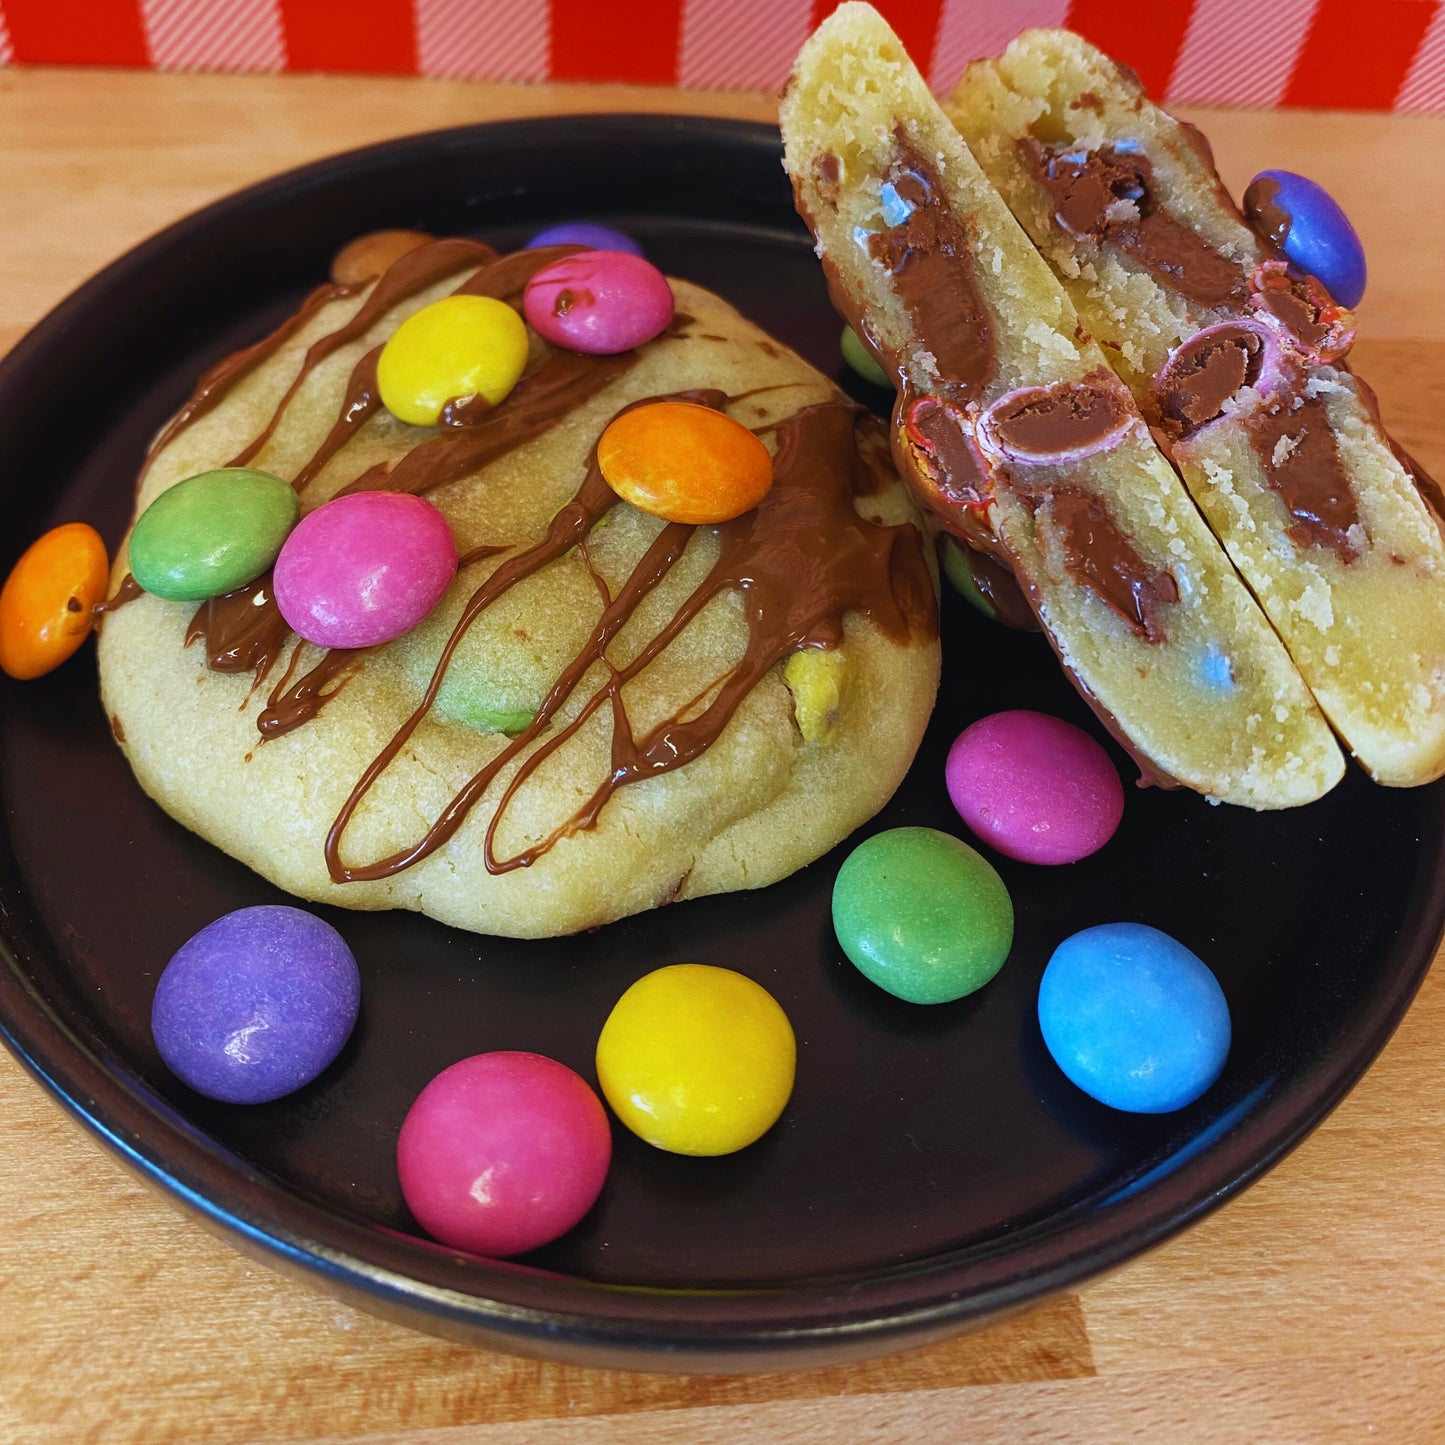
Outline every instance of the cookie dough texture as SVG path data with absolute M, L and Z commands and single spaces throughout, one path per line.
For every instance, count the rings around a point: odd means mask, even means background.
M 493 569 L 543 536 L 553 515 L 578 493 L 592 448 L 608 420 L 627 403 L 692 388 L 718 388 L 734 398 L 729 412 L 754 429 L 840 395 L 833 385 L 709 292 L 673 281 L 682 326 L 642 348 L 636 364 L 533 441 L 428 496 L 450 520 L 460 555 L 487 546 L 510 549 L 467 565 L 427 625 L 362 657 L 318 715 L 293 731 L 263 742 L 255 722 L 292 655 L 293 638 L 265 681 L 207 670 L 203 645 L 183 645 L 195 606 L 143 596 L 107 617 L 99 647 L 104 702 L 127 757 L 146 792 L 184 824 L 300 898 L 362 909 L 410 908 L 460 927 L 524 938 L 572 933 L 671 901 L 771 884 L 827 851 L 880 808 L 906 773 L 934 702 L 940 660 L 936 639 L 897 644 L 856 612 L 844 618 L 837 707 L 826 740 L 805 741 L 781 663 L 761 678 L 711 748 L 685 767 L 618 788 L 592 827 L 570 832 L 531 865 L 495 875 L 484 866 L 484 836 L 517 763 L 504 769 L 447 844 L 421 861 L 378 881 L 332 882 L 323 843 L 358 779 L 418 707 L 453 620 Z M 567 552 L 507 593 L 466 638 L 441 699 L 367 794 L 342 840 L 342 861 L 356 867 L 416 846 L 458 793 L 510 740 L 459 719 L 507 723 L 526 718 L 664 525 L 618 501 L 593 529 L 584 548 Z M 340 326 L 363 303 L 360 295 L 330 302 L 214 410 L 180 433 L 153 461 L 140 485 L 136 514 L 169 485 L 231 459 L 264 430 L 312 342 Z M 748 636 L 742 595 L 732 590 L 717 597 L 621 692 L 634 735 L 702 700 L 743 656 Z M 495 857 L 510 859 L 564 828 L 610 773 L 613 710 L 604 702 L 517 792 L 496 826 Z M 310 460 L 336 419 L 353 365 L 412 312 L 466 279 L 464 270 L 394 307 L 375 327 L 313 369 L 251 465 L 290 479 Z M 696 528 L 683 554 L 522 758 L 577 718 L 597 690 L 657 634 L 706 575 L 719 550 L 711 530 Z M 432 433 L 377 412 L 303 492 L 309 511 L 375 464 L 393 464 Z M 873 456 L 883 483 L 856 504 L 873 521 L 918 524 L 883 449 Z M 321 655 L 308 645 L 296 663 L 295 677 Z

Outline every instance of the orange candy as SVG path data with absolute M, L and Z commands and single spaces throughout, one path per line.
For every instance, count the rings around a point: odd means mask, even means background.
M 56 668 L 79 648 L 94 625 L 93 607 L 104 599 L 110 569 L 104 542 L 93 528 L 83 523 L 67 523 L 44 534 L 19 559 L 0 592 L 0 668 L 16 679 L 36 678 Z
M 750 431 L 721 412 L 693 403 L 656 402 L 630 410 L 613 421 L 602 435 L 597 454 L 601 474 L 618 495 L 638 509 L 670 521 L 692 524 L 718 523 L 736 517 L 756 506 L 772 485 L 772 458 L 766 446 Z

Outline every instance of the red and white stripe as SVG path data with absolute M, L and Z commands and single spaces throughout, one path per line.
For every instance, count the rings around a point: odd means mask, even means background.
M 538 81 L 548 79 L 550 59 L 550 9 L 544 0 L 415 0 L 418 67 L 420 74 L 438 78 L 505 81 Z
M 1184 41 L 1166 93 L 1169 101 L 1261 107 L 1275 107 L 1281 102 L 1320 0 L 1266 0 L 1256 5 L 1234 0 L 1196 0 Z
M 12 62 L 14 58 L 13 48 L 3 10 L 0 10 L 0 65 L 8 64 Z
M 684 0 L 678 62 L 678 83 L 683 87 L 701 89 L 780 89 L 786 81 L 795 57 L 812 28 L 812 0 Z
M 209 0 L 203 5 L 191 0 L 140 0 L 150 62 L 159 70 L 207 70 L 269 72 L 284 69 L 286 57 L 283 29 L 276 0 Z
M 1395 102 L 1395 109 L 1402 112 L 1424 114 L 1445 114 L 1445 4 L 1439 4 L 1435 12 Z
M 1069 0 L 1009 0 L 1005 3 L 982 3 L 978 0 L 947 0 L 942 14 L 929 77 L 930 88 L 941 94 L 953 89 L 966 65 L 975 60 L 997 55 L 1024 29 L 1035 27 L 1053 28 L 1065 25 Z

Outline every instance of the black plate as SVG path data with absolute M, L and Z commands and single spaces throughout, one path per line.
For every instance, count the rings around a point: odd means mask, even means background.
M 1018 911 L 1016 942 L 1003 974 L 978 996 L 931 1010 L 899 1003 L 870 986 L 844 961 L 829 927 L 829 889 L 847 846 L 763 894 L 678 904 L 576 939 L 527 944 L 476 937 L 413 916 L 320 909 L 353 945 L 363 973 L 363 1020 L 341 1059 L 316 1084 L 284 1101 L 248 1110 L 204 1101 L 161 1067 L 147 1029 L 155 977 L 180 942 L 224 911 L 283 895 L 170 820 L 144 798 L 107 734 L 89 653 L 42 682 L 0 687 L 0 791 L 8 836 L 0 844 L 0 1025 L 11 1048 L 62 1101 L 141 1173 L 274 1264 L 291 1264 L 360 1304 L 425 1328 L 520 1352 L 642 1368 L 742 1369 L 829 1361 L 944 1336 L 1121 1262 L 1215 1206 L 1278 1159 L 1336 1104 L 1387 1040 L 1429 964 L 1445 912 L 1440 860 L 1445 792 L 1375 789 L 1356 770 L 1321 804 L 1283 815 L 1254 815 L 1181 793 L 1131 790 L 1122 829 L 1099 856 L 1057 871 L 996 860 Z M 777 133 L 763 126 L 673 118 L 589 117 L 478 126 L 373 147 L 275 178 L 185 220 L 107 268 L 42 323 L 0 367 L 0 568 L 46 526 L 80 516 L 121 537 L 144 444 L 211 360 L 261 334 L 321 278 L 340 243 L 373 227 L 407 226 L 515 245 L 543 223 L 582 216 L 624 226 L 665 269 L 713 288 L 861 395 L 838 361 L 838 324 L 781 171 Z M 682 959 L 734 966 L 768 986 L 792 1018 L 801 1048 L 796 1092 L 780 1124 L 754 1148 L 718 1161 L 672 1158 L 616 1129 L 614 1166 L 600 1203 L 576 1231 L 517 1265 L 471 1260 L 416 1238 L 393 1173 L 394 1138 L 407 1106 L 430 1076 L 462 1056 L 501 1047 L 542 1051 L 591 1076 L 594 1039 L 615 997 L 645 970 Z M 1056 943 L 1080 927 L 1111 920 L 1142 920 L 1170 931 L 1212 964 L 1229 996 L 1236 1032 L 1226 1074 L 1203 1101 L 1171 1117 L 1114 1114 L 1071 1088 L 1045 1053 L 1033 1014 L 1038 977 Z M 1005 707 L 1039 707 L 1097 729 L 1037 638 L 1009 634 L 953 604 L 945 612 L 945 681 L 933 725 L 902 791 L 867 831 L 914 823 L 962 832 L 941 784 L 947 744 L 973 718 Z

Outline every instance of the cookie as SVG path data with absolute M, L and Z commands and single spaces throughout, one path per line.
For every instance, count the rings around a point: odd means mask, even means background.
M 1385 434 L 1373 395 L 1345 362 L 1354 331 L 1352 315 L 1276 247 L 1265 213 L 1259 232 L 1249 227 L 1221 184 L 1204 137 L 1151 103 L 1135 77 L 1069 31 L 1026 31 L 999 58 L 972 64 L 945 107 L 992 181 L 1068 290 L 1079 313 L 1135 396 L 1210 524 L 1274 625 L 1327 717 L 1366 770 L 1380 783 L 1414 786 L 1445 773 L 1445 549 L 1438 518 L 1420 492 L 1434 486 Z
M 929 93 L 898 40 L 870 6 L 846 3 L 804 45 L 781 107 L 786 163 L 800 211 L 813 230 L 835 302 L 899 388 L 892 439 L 900 470 L 941 524 L 1011 568 L 1072 680 L 1153 777 L 1180 782 L 1218 800 L 1267 809 L 1308 803 L 1332 787 L 1344 769 L 1339 750 L 1293 664 L 1159 450 L 1129 392 L 1083 327 L 1073 305 Z
M 821 855 L 875 812 L 903 778 L 930 714 L 938 677 L 935 577 L 916 511 L 892 469 L 885 434 L 828 381 L 712 294 L 673 280 L 677 314 L 663 335 L 621 355 L 556 350 L 531 332 L 524 376 L 497 406 L 451 402 L 435 427 L 400 422 L 377 399 L 376 363 L 384 342 L 420 307 L 459 291 L 520 305 L 526 280 L 560 253 L 545 248 L 503 257 L 470 240 L 439 240 L 387 257 L 381 278 L 323 287 L 274 335 L 218 365 L 156 442 L 138 487 L 137 512 L 184 478 L 233 464 L 292 481 L 306 514 L 339 494 L 381 489 L 425 496 L 447 519 L 461 561 L 455 581 L 423 624 L 382 646 L 326 652 L 289 634 L 265 577 L 198 606 L 122 588 L 99 639 L 103 693 L 116 736 L 144 789 L 180 821 L 295 895 L 354 908 L 412 908 L 459 927 L 520 937 L 571 933 L 676 899 L 766 885 Z M 667 523 L 616 498 L 594 463 L 601 433 L 625 409 L 666 396 L 724 411 L 755 433 L 772 454 L 773 487 L 751 512 L 711 527 Z

